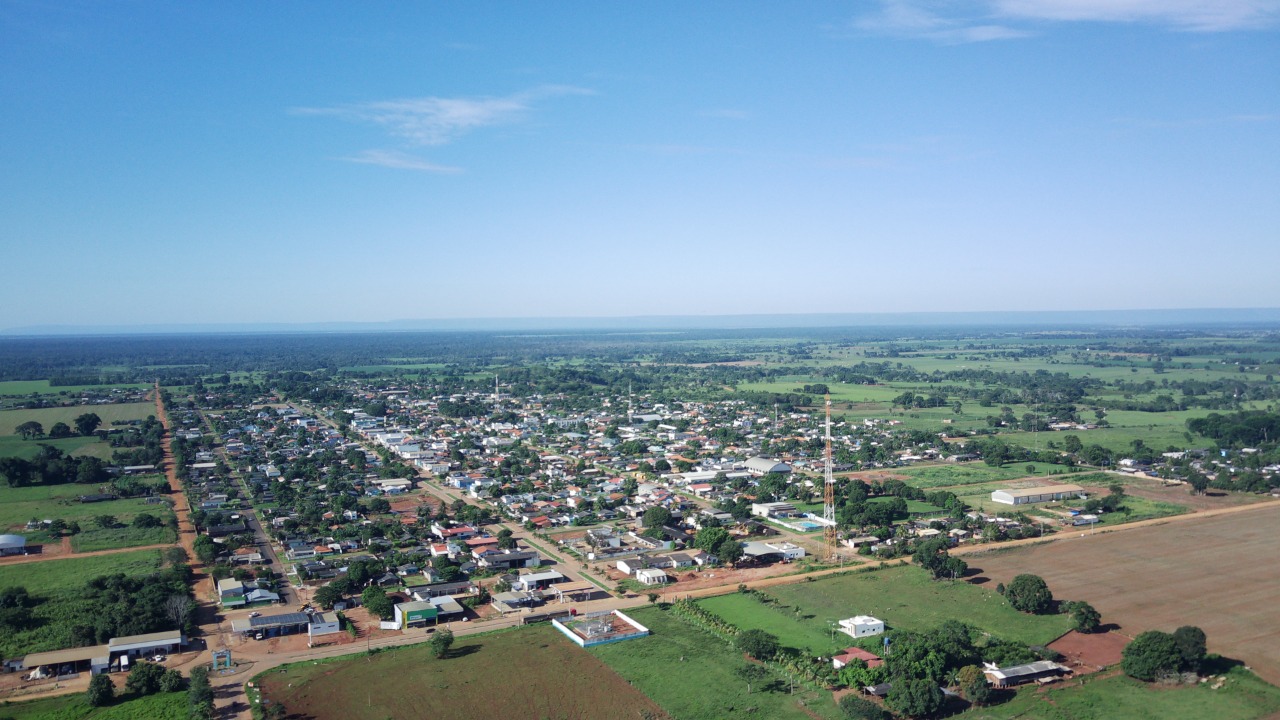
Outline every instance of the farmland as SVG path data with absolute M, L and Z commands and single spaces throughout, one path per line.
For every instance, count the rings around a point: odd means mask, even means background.
M 1051 543 L 966 556 L 968 562 L 994 581 L 1008 582 L 1016 573 L 1032 571 L 1044 578 L 1057 598 L 1088 599 L 1102 614 L 1105 622 L 1118 623 L 1129 636 L 1150 629 L 1170 630 L 1186 624 L 1201 626 L 1207 633 L 1210 651 L 1246 661 L 1265 681 L 1280 682 L 1280 649 L 1272 634 L 1258 630 L 1273 627 L 1273 600 L 1280 591 L 1280 574 L 1269 570 L 1275 566 L 1275 538 L 1280 531 L 1280 505 L 1268 504 L 1238 508 L 1215 516 L 1107 534 L 1075 536 Z
M 159 566 L 160 554 L 155 549 L 89 557 L 51 560 L 13 565 L 0 565 L 0 588 L 19 586 L 26 587 L 30 593 L 42 600 L 32 611 L 38 623 L 22 631 L 0 634 L 0 656 L 8 658 L 38 651 L 59 649 L 72 646 L 69 628 L 86 609 L 86 603 L 81 597 L 81 590 L 87 581 L 98 576 L 113 574 L 140 575 L 152 572 Z
M 283 704 L 293 717 L 366 719 L 428 717 L 502 717 L 573 718 L 662 716 L 661 710 L 594 656 L 579 648 L 548 624 L 536 627 L 459 637 L 446 659 L 436 659 L 427 645 L 406 646 L 367 657 L 358 656 L 317 663 L 301 663 L 274 670 L 260 677 L 266 698 Z
M 114 422 L 141 420 L 155 414 L 155 404 L 147 402 L 134 403 L 100 404 L 50 408 L 9 410 L 0 411 L 0 435 L 13 435 L 17 426 L 25 422 L 32 421 L 40 423 L 47 432 L 52 425 L 61 421 L 74 428 L 74 418 L 86 413 L 96 413 L 102 420 L 101 429 L 109 429 Z
M 594 647 L 588 650 L 654 701 L 673 717 L 682 720 L 715 720 L 749 714 L 754 717 L 803 720 L 814 717 L 836 719 L 839 715 L 829 693 L 799 690 L 793 695 L 787 694 L 785 682 L 775 679 L 782 687 L 764 693 L 758 687 L 748 696 L 745 685 L 735 674 L 736 669 L 744 665 L 742 653 L 732 649 L 724 642 L 660 609 L 647 608 L 628 613 L 639 622 L 652 630 L 652 636 L 615 644 Z M 591 717 L 612 717 L 602 712 Z

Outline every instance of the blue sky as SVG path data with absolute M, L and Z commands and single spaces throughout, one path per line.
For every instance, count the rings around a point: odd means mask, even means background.
M 0 7 L 0 243 L 8 272 L 0 291 L 8 325 L 364 321 L 428 318 L 1100 309 L 1280 307 L 1280 0 L 912 0 L 772 3 L 90 3 L 7 0 Z

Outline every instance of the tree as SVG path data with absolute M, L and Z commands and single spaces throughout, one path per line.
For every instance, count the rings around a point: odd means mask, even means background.
M 101 707 L 111 703 L 114 698 L 115 687 L 111 679 L 108 675 L 100 673 L 91 677 L 88 688 L 87 695 L 87 701 L 90 706 L 95 707 Z
M 1079 601 L 1070 604 L 1070 614 L 1075 631 L 1088 634 L 1095 632 L 1101 624 L 1101 614 L 1088 603 L 1083 601 Z
M 389 619 L 393 614 L 394 610 L 394 605 L 390 598 L 388 598 L 384 589 L 375 585 L 369 587 L 364 590 L 361 596 L 363 605 L 367 608 L 369 612 L 376 615 L 385 620 Z
M 1123 649 L 1121 667 L 1126 674 L 1139 680 L 1150 681 L 1175 672 L 1181 667 L 1183 660 L 1181 651 L 1173 636 L 1167 633 L 1152 630 L 1141 633 Z
M 72 436 L 72 432 L 70 426 L 63 422 L 57 422 L 49 429 L 49 437 L 55 439 L 67 438 Z
M 159 681 L 159 692 L 176 692 L 183 689 L 184 679 L 180 671 L 173 669 L 169 669 L 164 672 Z
M 743 549 L 740 543 L 732 537 L 728 537 L 717 546 L 714 554 L 718 557 L 720 561 L 731 565 L 737 562 L 743 556 Z
M 85 413 L 76 417 L 73 421 L 78 433 L 83 436 L 89 436 L 99 427 L 102 421 L 100 417 L 95 413 Z
M 436 658 L 444 659 L 447 656 L 454 641 L 454 636 L 451 630 L 447 627 L 435 632 L 430 642 L 431 649 Z
M 317 589 L 313 595 L 313 600 L 321 607 L 326 610 L 332 609 L 334 604 L 342 600 L 343 594 L 341 590 L 334 584 L 330 583 Z
M 753 664 L 746 664 L 735 669 L 735 674 L 747 684 L 747 691 L 750 695 L 752 685 L 764 682 L 770 676 L 768 671 L 764 666 Z
M 131 670 L 126 681 L 126 690 L 130 693 L 136 695 L 150 695 L 159 691 L 161 680 L 166 670 L 161 666 L 156 664 L 144 662 L 138 662 Z
M 1075 435 L 1066 435 L 1064 439 L 1064 448 L 1068 453 L 1075 454 L 1083 450 L 1083 444 L 1079 437 Z
M 101 529 L 109 529 L 114 528 L 117 524 L 116 516 L 104 514 L 105 515 L 99 515 L 95 517 L 95 522 Z
M 208 668 L 200 664 L 191 671 L 188 695 L 190 710 L 190 717 L 194 720 L 207 720 L 213 717 L 214 698 L 212 689 L 208 680 Z
M 1043 579 L 1033 574 L 1020 574 L 1014 578 L 1006 588 L 1005 595 L 1013 608 L 1025 613 L 1042 614 L 1050 612 L 1053 607 L 1053 597 Z
M 218 553 L 218 546 L 208 535 L 200 535 L 193 541 L 193 548 L 199 561 L 203 564 L 208 565 L 214 562 Z
M 135 516 L 131 524 L 137 528 L 153 528 L 162 526 L 163 522 L 156 516 L 148 513 L 141 513 Z
M 736 643 L 738 648 L 752 657 L 761 660 L 768 660 L 774 657 L 780 649 L 780 644 L 777 637 L 760 629 L 750 629 L 739 634 Z
M 1207 654 L 1205 634 L 1201 628 L 1194 626 L 1181 626 L 1173 634 L 1173 638 L 1179 650 L 1182 668 L 1189 671 L 1198 672 Z
M 886 704 L 895 712 L 912 717 L 928 717 L 940 710 L 946 698 L 936 682 L 922 678 L 906 678 L 894 681 L 892 688 L 886 697 Z
M 34 438 L 38 438 L 44 435 L 44 428 L 39 422 L 33 421 L 27 421 L 15 427 L 15 432 L 23 437 L 24 441 Z
M 670 523 L 671 519 L 671 512 L 662 506 L 656 506 L 645 510 L 642 521 L 645 528 L 660 528 Z
M 845 717 L 849 720 L 890 720 L 890 714 L 875 703 L 855 694 L 848 694 L 839 701 L 839 707 Z
M 728 531 L 720 527 L 703 527 L 696 533 L 694 545 L 697 548 L 714 554 L 717 547 L 726 540 L 730 538 Z

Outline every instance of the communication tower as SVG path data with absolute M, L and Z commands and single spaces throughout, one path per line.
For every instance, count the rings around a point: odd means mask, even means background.
M 824 542 L 825 560 L 832 561 L 838 557 L 835 512 L 835 482 L 833 468 L 831 428 L 831 403 L 829 393 L 826 398 L 825 448 L 824 507 L 823 513 L 824 525 Z

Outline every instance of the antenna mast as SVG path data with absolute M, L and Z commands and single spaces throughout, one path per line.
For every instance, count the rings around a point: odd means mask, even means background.
M 824 507 L 824 540 L 826 560 L 831 561 L 835 560 L 838 554 L 837 547 L 834 494 L 835 486 L 833 467 L 831 428 L 831 402 L 829 392 L 826 396 L 825 448 Z

